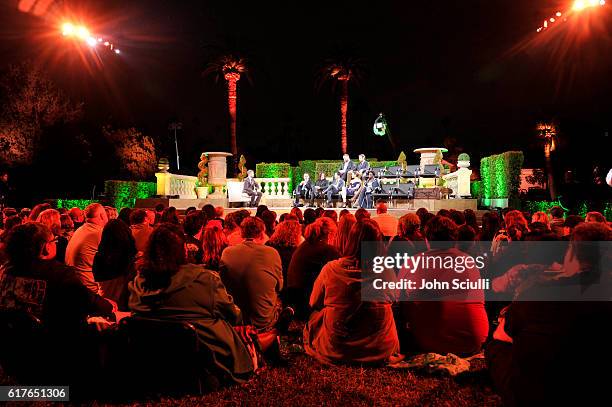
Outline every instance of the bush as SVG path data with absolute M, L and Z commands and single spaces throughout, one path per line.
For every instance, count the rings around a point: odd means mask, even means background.
M 257 163 L 256 166 L 256 177 L 261 178 L 284 178 L 291 177 L 292 172 L 290 164 L 286 163 Z
M 109 180 L 105 182 L 105 194 L 111 205 L 112 206 L 118 209 L 125 207 L 134 207 L 136 199 L 144 199 L 153 197 L 157 192 L 157 186 L 155 182 L 120 181 L 118 180 Z
M 460 153 L 458 157 L 458 161 L 468 161 L 470 160 L 470 156 L 466 153 Z
M 471 189 L 471 196 L 474 198 L 479 199 L 479 200 L 483 198 L 483 182 L 481 181 L 473 181 L 470 183 Z
M 81 209 L 85 209 L 89 205 L 92 203 L 98 202 L 97 200 L 85 199 L 56 199 L 55 202 L 55 207 L 59 209 L 62 208 L 70 209 L 74 207 L 77 207 Z
M 501 154 L 489 156 L 481 159 L 480 173 L 483 184 L 483 198 L 488 199 L 508 199 L 511 206 L 516 206 L 518 199 L 518 191 L 520 183 L 520 174 L 525 155 L 520 151 L 509 151 Z

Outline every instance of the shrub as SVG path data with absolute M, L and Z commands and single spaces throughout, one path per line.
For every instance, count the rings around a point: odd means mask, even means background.
M 155 182 L 120 181 L 118 180 L 109 180 L 105 182 L 105 194 L 112 206 L 118 209 L 125 207 L 134 207 L 136 199 L 144 199 L 152 197 L 157 194 L 157 186 Z
M 470 156 L 466 153 L 460 153 L 458 157 L 458 161 L 468 161 L 470 160 Z
M 515 201 L 514 205 L 518 199 L 518 191 L 520 183 L 520 174 L 525 155 L 520 151 L 509 151 L 501 154 L 485 157 L 481 159 L 480 173 L 483 184 L 483 198 L 488 199 L 509 199 L 509 202 Z

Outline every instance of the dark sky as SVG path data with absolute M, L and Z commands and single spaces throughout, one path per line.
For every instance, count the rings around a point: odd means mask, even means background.
M 552 117 L 559 121 L 562 135 L 561 156 L 567 155 L 566 165 L 604 160 L 605 146 L 592 153 L 591 145 L 611 144 L 605 135 L 612 125 L 611 81 L 612 63 L 612 5 L 579 17 L 540 35 L 534 32 L 543 19 L 569 7 L 572 1 L 542 0 L 382 1 L 203 1 L 167 0 L 64 1 L 65 7 L 101 32 L 113 37 L 123 50 L 122 56 L 101 55 L 102 67 L 88 67 L 71 45 L 52 31 L 63 11 L 50 13 L 43 19 L 17 12 L 14 5 L 0 9 L 0 62 L 30 58 L 44 62 L 55 79 L 76 99 L 84 101 L 89 122 L 137 125 L 160 140 L 167 140 L 167 122 L 175 116 L 185 124 L 179 141 L 185 163 L 194 166 L 201 151 L 229 148 L 229 129 L 224 85 L 200 75 L 207 61 L 220 52 L 238 50 L 248 58 L 253 81 L 240 80 L 238 143 L 250 163 L 340 157 L 338 96 L 328 87 L 316 92 L 314 82 L 317 67 L 337 49 L 346 49 L 365 59 L 368 72 L 363 84 L 350 87 L 349 114 L 349 150 L 355 156 L 361 152 L 383 159 L 396 159 L 386 139 L 372 136 L 372 124 L 378 113 L 385 112 L 400 149 L 410 153 L 414 148 L 441 144 L 450 136 L 475 157 L 516 148 L 526 150 L 528 164 L 539 165 L 543 154 L 534 141 L 534 122 Z

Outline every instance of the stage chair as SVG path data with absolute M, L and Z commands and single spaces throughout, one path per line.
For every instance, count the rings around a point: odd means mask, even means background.
M 247 194 L 243 192 L 244 183 L 241 181 L 230 181 L 228 180 L 226 185 L 227 189 L 228 203 L 231 206 L 232 203 L 241 203 L 241 207 L 245 203 L 250 203 L 250 198 Z

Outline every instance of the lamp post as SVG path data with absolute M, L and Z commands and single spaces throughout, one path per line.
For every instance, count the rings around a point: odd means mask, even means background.
M 180 170 L 180 163 L 178 146 L 177 135 L 177 130 L 182 130 L 182 123 L 180 122 L 173 122 L 169 125 L 168 129 L 174 132 L 174 139 L 176 155 L 177 165 L 177 170 Z

